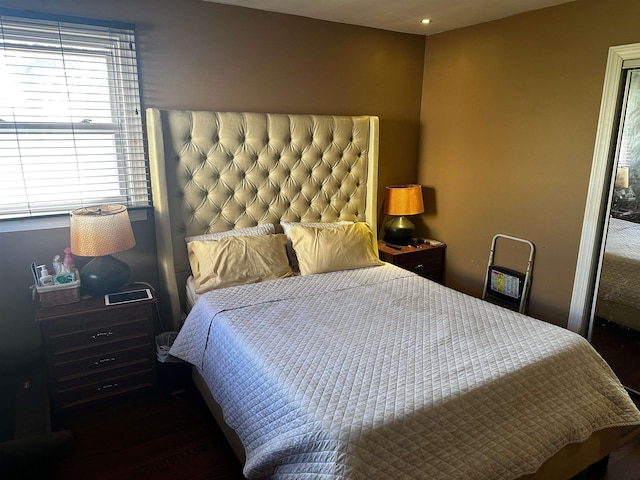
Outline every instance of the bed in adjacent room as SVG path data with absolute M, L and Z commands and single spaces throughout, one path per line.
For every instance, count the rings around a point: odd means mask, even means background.
M 605 319 L 625 326 L 640 331 L 640 224 L 611 216 L 607 234 L 596 305 L 596 315 Z
M 151 110 L 147 114 L 162 294 L 180 331 L 171 353 L 194 365 L 194 379 L 241 461 L 247 478 L 472 478 L 476 479 L 569 478 L 616 448 L 622 427 L 640 423 L 640 415 L 613 373 L 582 336 L 463 294 L 378 260 L 376 245 L 378 118 L 365 116 L 329 116 Z

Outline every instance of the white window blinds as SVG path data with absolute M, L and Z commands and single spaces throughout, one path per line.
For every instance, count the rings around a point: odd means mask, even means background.
M 617 167 L 633 167 L 634 172 L 628 172 L 637 178 L 640 168 L 638 168 L 638 159 L 640 159 L 640 69 L 628 70 L 627 77 L 626 95 L 621 122 L 621 130 L 622 130 Z
M 120 203 L 131 207 L 151 205 L 150 186 L 144 148 L 134 31 L 133 25 L 53 17 L 24 18 L 0 9 L 0 219 L 26 217 L 67 212 L 75 207 L 104 203 Z

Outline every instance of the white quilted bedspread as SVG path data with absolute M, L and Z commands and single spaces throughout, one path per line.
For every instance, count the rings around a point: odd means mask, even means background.
M 196 365 L 222 407 L 226 422 L 238 433 L 248 455 L 243 474 L 249 478 L 304 479 L 512 479 L 534 471 L 545 460 L 569 442 L 584 441 L 593 431 L 607 427 L 640 423 L 640 415 L 609 368 L 582 337 L 568 331 L 473 298 L 391 266 L 386 266 L 278 280 L 208 292 L 197 301 L 170 353 Z

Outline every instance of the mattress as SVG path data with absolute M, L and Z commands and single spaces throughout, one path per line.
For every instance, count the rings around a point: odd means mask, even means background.
M 640 310 L 640 224 L 611 217 L 608 231 L 598 293 L 598 298 L 604 300 L 625 305 Z
M 534 471 L 547 459 L 568 443 L 584 441 L 594 431 L 608 427 L 640 424 L 640 415 L 613 373 L 585 339 L 569 331 L 465 295 L 387 264 L 379 267 L 289 278 L 207 292 L 195 304 L 170 352 L 196 366 L 222 408 L 226 423 L 236 431 L 246 450 L 244 473 L 247 478 L 442 479 L 513 479 Z

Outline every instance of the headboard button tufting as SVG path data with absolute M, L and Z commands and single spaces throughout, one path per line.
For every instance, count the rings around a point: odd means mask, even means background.
M 184 243 L 184 236 L 202 234 L 205 230 L 214 232 L 266 222 L 277 223 L 284 217 L 289 221 L 333 221 L 337 218 L 370 221 L 374 230 L 377 214 L 376 196 L 377 188 L 366 189 L 366 181 L 377 182 L 378 122 L 377 117 L 357 116 L 289 115 L 249 113 L 162 110 L 148 108 L 147 113 L 153 188 L 161 282 L 172 295 L 170 302 L 172 312 L 177 312 L 175 297 L 184 296 L 184 281 L 190 270 L 186 250 L 174 247 Z M 175 226 L 184 224 L 182 231 L 177 233 Z M 173 218 L 178 211 L 183 218 Z M 177 313 L 173 321 L 180 321 Z

